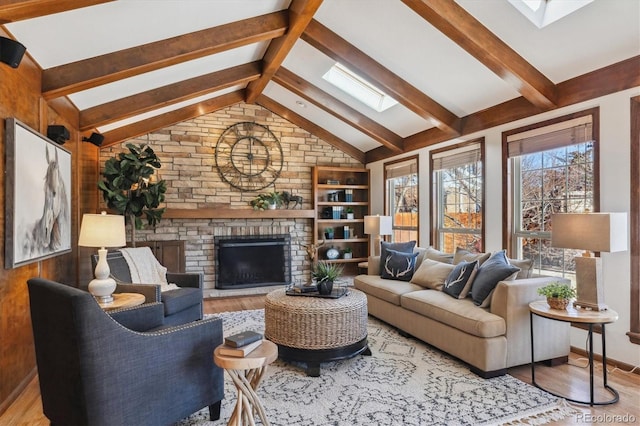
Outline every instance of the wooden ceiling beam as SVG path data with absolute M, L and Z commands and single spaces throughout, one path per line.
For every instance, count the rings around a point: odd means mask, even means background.
M 453 136 L 459 134 L 461 123 L 460 118 L 428 96 L 414 87 L 333 32 L 318 22 L 313 20 L 307 27 L 301 38 L 320 51 L 334 60 L 343 64 L 384 91 L 401 104 L 421 117 L 431 122 L 437 127 Z
M 43 16 L 67 11 L 114 1 L 115 0 L 28 0 L 14 2 L 7 4 L 0 5 L 0 24 L 4 24 Z
M 273 81 L 344 122 L 372 138 L 396 153 L 403 152 L 403 141 L 401 137 L 347 105 L 281 66 L 274 76 Z
M 448 0 L 401 0 L 405 4 L 429 23 L 461 47 L 505 81 L 511 85 L 526 99 L 539 108 L 551 109 L 557 106 L 557 94 L 556 85 L 484 26 L 462 7 L 454 1 Z
M 262 77 L 250 83 L 247 88 L 247 103 L 253 103 L 265 88 L 307 26 L 322 3 L 323 0 L 293 0 L 289 7 L 289 27 L 285 35 L 271 41 L 269 46 L 263 58 L 264 65 Z
M 326 130 L 296 113 L 270 98 L 264 95 L 260 95 L 256 100 L 256 103 L 269 110 L 329 144 L 335 148 L 342 151 L 356 160 L 364 164 L 365 160 L 365 153 Z
M 640 56 L 636 56 L 606 67 L 565 81 L 557 85 L 559 95 L 558 100 L 558 108 L 564 107 L 640 86 Z M 461 137 L 511 122 L 540 114 L 549 110 L 531 104 L 525 97 L 519 97 L 464 117 Z M 404 143 L 407 152 L 450 140 L 450 136 L 437 132 L 437 129 L 428 129 L 405 138 Z M 366 163 L 382 160 L 397 155 L 384 147 L 380 147 L 366 152 Z
M 288 26 L 288 11 L 279 11 L 272 13 L 247 19 L 127 49 L 51 68 L 43 71 L 42 93 L 45 99 L 49 99 L 88 89 L 147 72 L 243 46 L 280 37 L 286 33 Z
M 87 109 L 80 112 L 80 130 L 84 131 L 121 120 L 175 103 L 180 102 L 240 84 L 246 84 L 259 78 L 261 74 L 261 61 L 256 61 L 179 82 L 133 95 Z
M 244 101 L 245 95 L 245 89 L 237 91 L 169 112 L 119 128 L 103 133 L 104 139 L 101 149 L 154 131 L 160 129 L 195 118 Z

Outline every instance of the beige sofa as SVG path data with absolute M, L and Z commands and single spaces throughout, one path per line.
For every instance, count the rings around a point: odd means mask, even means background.
M 367 294 L 369 314 L 469 364 L 472 371 L 482 377 L 487 378 L 505 374 L 508 367 L 530 363 L 531 359 L 529 302 L 541 299 L 536 289 L 552 281 L 558 281 L 557 277 L 538 277 L 499 282 L 492 294 L 490 306 L 486 308 L 477 307 L 470 298 L 457 299 L 439 290 L 425 288 L 413 283 L 380 278 L 379 274 L 380 256 L 368 258 L 368 274 L 355 277 L 353 286 Z M 534 316 L 536 361 L 548 361 L 554 363 L 566 362 L 570 350 L 569 323 L 553 321 Z M 415 270 L 420 266 L 421 258 L 418 258 Z

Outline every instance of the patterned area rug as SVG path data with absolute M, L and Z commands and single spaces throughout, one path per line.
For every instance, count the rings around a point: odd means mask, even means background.
M 269 367 L 258 390 L 266 410 L 268 419 L 272 426 L 363 425 L 470 425 L 543 424 L 569 416 L 575 412 L 564 401 L 508 375 L 486 380 L 470 372 L 467 366 L 418 340 L 402 337 L 391 327 L 370 317 L 368 327 L 368 340 L 373 356 L 358 356 L 351 359 L 322 364 L 320 377 L 308 377 L 301 366 L 278 360 Z M 222 313 L 224 336 L 245 330 L 264 331 L 264 310 Z M 225 397 L 223 401 L 221 419 L 215 422 L 208 421 L 208 410 L 202 410 L 177 424 L 181 426 L 226 424 L 235 403 L 235 388 L 225 373 Z

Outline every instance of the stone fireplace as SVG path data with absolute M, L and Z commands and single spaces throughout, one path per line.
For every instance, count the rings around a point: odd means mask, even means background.
M 267 286 L 284 285 L 291 283 L 291 238 L 287 233 L 280 235 L 215 236 L 214 240 L 215 289 L 236 289 Z

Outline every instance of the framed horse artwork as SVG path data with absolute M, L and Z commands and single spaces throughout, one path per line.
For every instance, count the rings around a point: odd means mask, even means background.
M 71 252 L 71 153 L 14 118 L 5 119 L 6 142 L 5 179 L 5 268 L 10 269 L 66 253 Z

